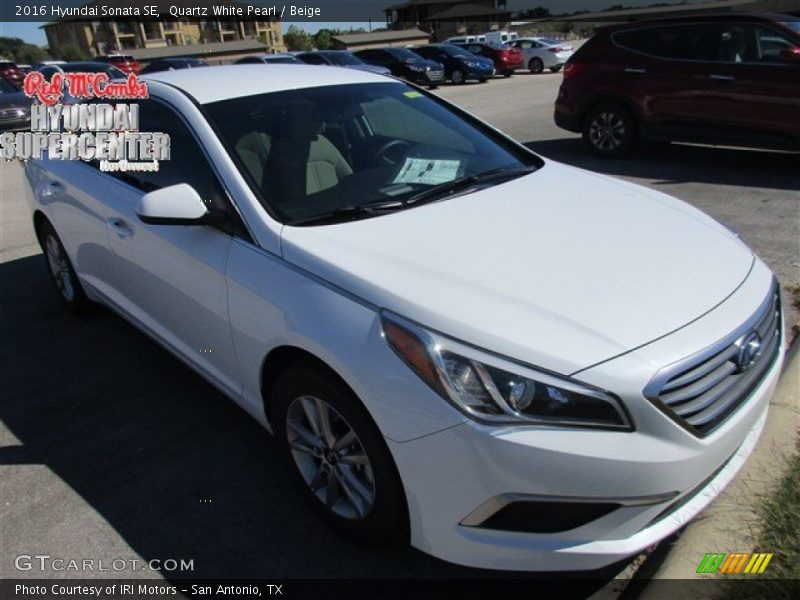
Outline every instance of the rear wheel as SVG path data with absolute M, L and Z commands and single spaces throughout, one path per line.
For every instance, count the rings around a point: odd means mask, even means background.
M 513 75 L 513 71 L 509 70 L 510 71 L 505 71 L 503 74 L 503 76 L 507 78 L 512 76 Z
M 39 238 L 43 249 L 47 270 L 62 300 L 69 310 L 76 313 L 83 313 L 88 311 L 92 305 L 85 292 L 76 274 L 64 247 L 59 237 L 50 223 L 45 220 L 38 229 Z
M 542 60 L 538 57 L 534 57 L 528 62 L 528 67 L 531 73 L 537 74 L 541 73 L 544 69 L 544 65 Z
M 454 69 L 451 75 L 451 80 L 453 84 L 461 84 L 465 83 L 465 79 L 463 71 L 459 69 Z
M 562 65 L 558 65 L 558 66 L 551 67 L 550 70 L 551 72 L 556 73 L 560 71 L 562 67 Z
M 283 456 L 293 474 L 296 483 L 315 511 L 334 526 L 352 537 L 371 542 L 384 542 L 396 540 L 404 530 L 405 508 L 403 489 L 393 461 L 381 434 L 357 398 L 339 379 L 314 365 L 297 364 L 279 376 L 273 388 L 271 421 Z
M 614 158 L 623 156 L 631 151 L 635 144 L 637 133 L 636 123 L 631 111 L 621 105 L 610 103 L 600 105 L 591 110 L 584 119 L 583 132 L 583 140 L 594 154 L 601 157 Z

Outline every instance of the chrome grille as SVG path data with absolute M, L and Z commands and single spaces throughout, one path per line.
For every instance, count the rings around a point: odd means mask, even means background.
M 773 283 L 771 293 L 759 309 L 748 322 L 725 340 L 718 344 L 660 372 L 645 389 L 644 395 L 669 416 L 696 435 L 701 437 L 709 434 L 744 403 L 766 374 L 778 353 L 781 340 L 781 321 L 780 296 L 777 283 Z

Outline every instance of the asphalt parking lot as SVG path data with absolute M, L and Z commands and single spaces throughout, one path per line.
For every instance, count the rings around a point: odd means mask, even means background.
M 78 572 L 16 572 L 13 558 L 20 554 L 45 554 L 61 558 L 194 560 L 194 571 L 167 576 L 263 578 L 484 577 L 487 573 L 455 567 L 406 548 L 373 548 L 357 545 L 332 532 L 306 509 L 286 481 L 270 438 L 244 413 L 170 355 L 120 319 L 103 310 L 88 318 L 74 318 L 63 311 L 45 273 L 22 198 L 21 168 L 12 162 L 0 164 L 0 303 L 4 322 L 0 358 L 0 577 L 86 576 Z M 647 147 L 632 158 L 610 162 L 592 158 L 584 150 L 578 136 L 558 129 L 552 122 L 552 107 L 561 74 L 520 74 L 512 78 L 440 89 L 439 94 L 471 111 L 548 158 L 630 180 L 676 196 L 704 210 L 738 232 L 777 273 L 786 290 L 796 289 L 800 281 L 800 164 L 797 155 L 678 145 Z M 96 572 L 96 576 L 155 576 L 150 571 Z M 585 582 L 586 592 L 602 584 L 602 580 Z

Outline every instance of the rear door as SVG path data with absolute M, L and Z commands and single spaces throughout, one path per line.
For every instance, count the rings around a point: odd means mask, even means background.
M 114 174 L 115 188 L 109 196 L 107 220 L 111 247 L 116 258 L 111 282 L 119 295 L 125 299 L 127 312 L 157 338 L 169 345 L 191 364 L 207 374 L 232 395 L 239 394 L 240 382 L 228 324 L 225 266 L 233 236 L 250 239 L 213 167 L 186 121 L 171 106 L 152 98 L 140 103 L 140 126 L 142 130 L 169 133 L 171 141 L 170 159 L 160 162 L 158 172 Z M 229 221 L 224 227 L 144 224 L 135 214 L 142 194 L 178 183 L 186 183 L 192 186 L 211 209 L 225 212 Z

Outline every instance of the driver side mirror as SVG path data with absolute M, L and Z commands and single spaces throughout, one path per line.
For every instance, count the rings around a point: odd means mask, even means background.
M 779 55 L 781 62 L 787 62 L 791 63 L 800 64 L 800 46 L 796 46 L 782 49 Z
M 210 212 L 196 190 L 188 184 L 181 183 L 147 193 L 141 197 L 136 213 L 141 221 L 147 224 L 158 225 L 201 225 L 217 223 L 225 219 L 219 214 Z

